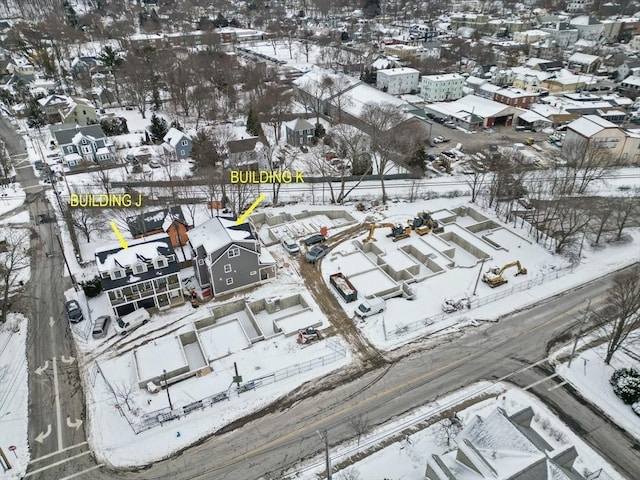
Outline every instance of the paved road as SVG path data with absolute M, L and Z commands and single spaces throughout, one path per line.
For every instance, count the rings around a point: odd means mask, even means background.
M 64 291 L 72 286 L 69 279 L 63 277 L 64 262 L 56 238 L 57 228 L 54 222 L 35 225 L 40 215 L 54 216 L 43 190 L 31 167 L 25 160 L 23 142 L 6 119 L 0 118 L 0 133 L 16 166 L 18 179 L 27 192 L 26 206 L 29 210 L 35 234 L 32 238 L 33 254 L 31 260 L 31 279 L 18 303 L 27 313 L 29 320 L 27 347 L 29 374 L 29 415 L 28 436 L 32 460 L 26 478 L 48 480 L 54 478 L 58 480 L 95 466 L 86 443 L 83 425 L 84 413 L 84 399 L 79 380 L 70 328 L 64 310 Z M 55 463 L 55 470 L 40 470 Z

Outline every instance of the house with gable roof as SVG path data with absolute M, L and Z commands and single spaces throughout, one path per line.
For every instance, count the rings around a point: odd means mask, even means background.
M 531 425 L 535 413 L 531 407 L 528 407 L 509 416 L 502 408 L 497 408 L 485 417 L 475 416 L 457 437 L 457 449 L 441 455 L 432 454 L 427 463 L 425 480 L 475 480 L 490 479 L 513 480 L 585 480 L 584 476 L 573 467 L 578 455 L 574 445 L 563 445 L 554 449 Z
M 168 234 L 171 240 L 171 244 L 174 248 L 180 246 L 186 245 L 188 241 L 187 231 L 192 227 L 186 222 L 180 205 L 175 207 L 166 208 L 144 213 L 127 218 L 127 226 L 132 237 L 138 239 L 162 233 Z
M 202 290 L 203 297 L 216 296 L 256 285 L 275 277 L 276 272 L 274 259 L 266 249 L 262 249 L 259 241 L 251 225 L 247 222 L 237 225 L 234 219 L 222 217 L 215 217 L 192 229 L 188 233 L 192 262 L 196 278 Z
M 163 138 L 163 148 L 175 156 L 175 159 L 180 160 L 186 159 L 190 156 L 192 147 L 192 141 L 191 137 L 176 128 L 172 127 Z
M 97 119 L 96 109 L 89 99 L 54 94 L 40 99 L 38 101 L 41 110 L 45 116 L 48 123 L 55 123 L 59 122 L 72 124 L 85 125 L 96 123 Z
M 179 267 L 177 258 L 168 235 L 160 234 L 138 240 L 128 241 L 128 248 L 116 247 L 103 247 L 94 252 L 103 290 L 107 293 L 109 301 L 117 316 L 122 316 L 142 308 L 157 308 L 161 310 L 184 303 L 183 291 L 179 273 Z
M 95 124 L 84 126 L 55 125 L 50 128 L 51 133 L 63 156 L 64 163 L 71 169 L 76 168 L 83 162 L 99 163 L 112 161 L 115 151 L 115 146 L 105 135 L 100 125 Z
M 315 134 L 315 126 L 313 125 L 307 120 L 300 118 L 298 118 L 285 123 L 286 137 L 287 144 L 297 147 L 304 145 L 309 145 Z

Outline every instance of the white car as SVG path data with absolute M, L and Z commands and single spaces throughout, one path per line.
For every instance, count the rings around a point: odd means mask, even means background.
M 385 300 L 379 297 L 375 296 L 369 299 L 365 299 L 358 305 L 354 311 L 355 315 L 363 319 L 369 316 L 374 315 L 380 313 L 385 310 L 386 306 Z
M 147 323 L 150 319 L 150 315 L 146 309 L 142 308 L 134 311 L 117 319 L 114 325 L 114 328 L 118 334 L 125 335 L 132 330 L 138 327 Z
M 444 142 L 444 138 L 441 136 L 437 136 L 433 139 L 433 143 L 438 144 L 439 144 Z

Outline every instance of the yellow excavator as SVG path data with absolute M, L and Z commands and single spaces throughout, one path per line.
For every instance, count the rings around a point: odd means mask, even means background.
M 363 240 L 363 243 L 366 243 L 370 241 L 376 241 L 375 237 L 374 236 L 375 229 L 389 227 L 393 229 L 396 225 L 392 223 L 383 223 L 381 224 L 371 224 L 369 227 L 369 233 L 367 237 Z
M 515 261 L 507 264 L 502 267 L 495 267 L 490 269 L 485 273 L 483 274 L 482 281 L 488 284 L 492 288 L 505 284 L 509 281 L 501 275 L 508 269 L 512 267 L 517 267 L 518 270 L 515 276 L 527 274 L 527 270 L 521 265 L 519 261 Z

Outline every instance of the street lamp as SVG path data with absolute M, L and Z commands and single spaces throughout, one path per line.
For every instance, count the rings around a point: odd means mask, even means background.
M 327 480 L 332 480 L 331 463 L 329 454 L 329 450 L 328 437 L 327 430 L 325 429 L 322 434 L 318 429 L 316 432 L 324 442 L 325 444 L 326 469 L 327 473 Z

